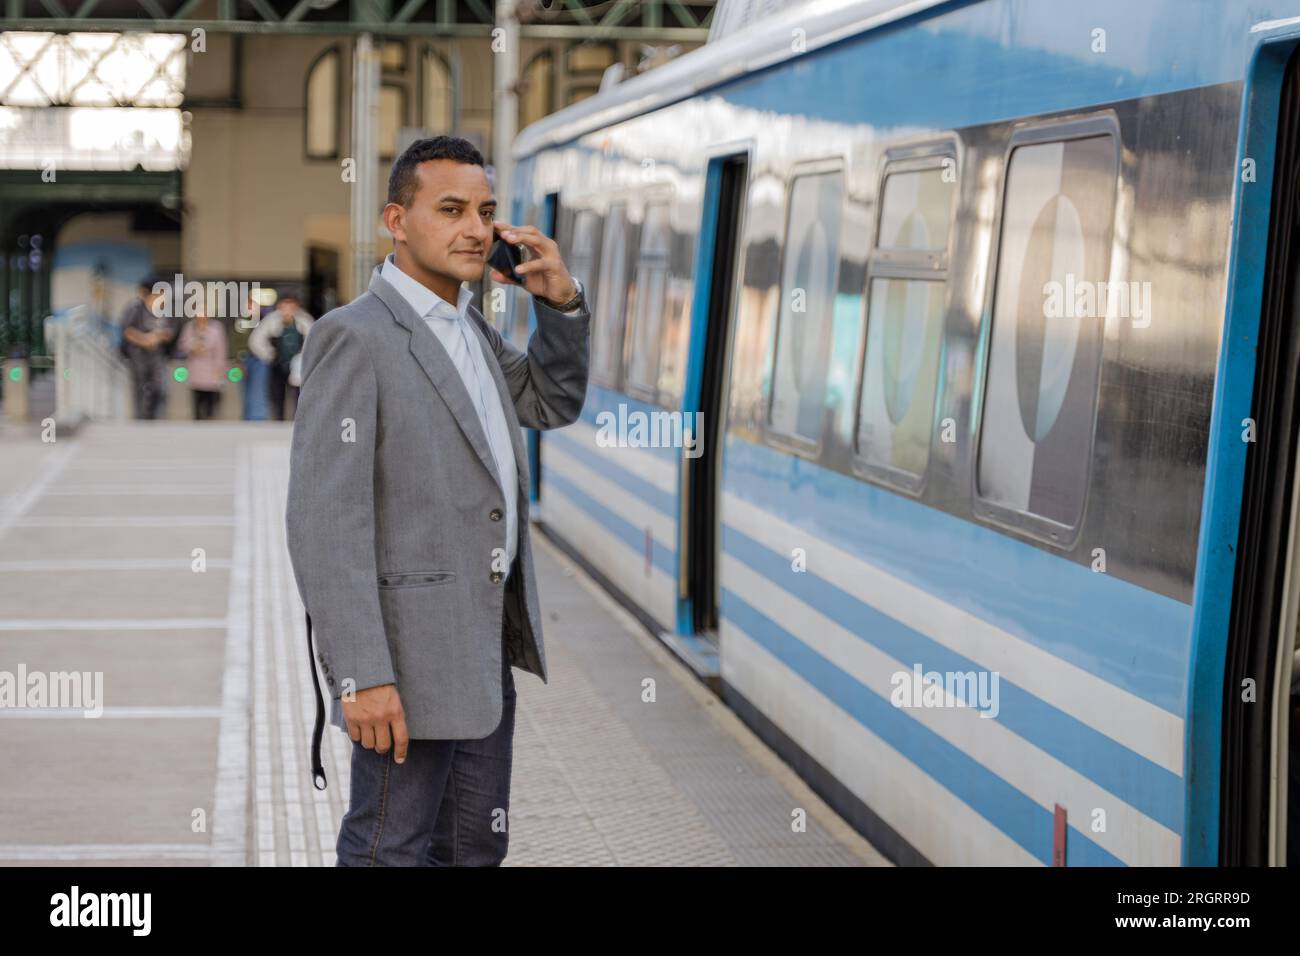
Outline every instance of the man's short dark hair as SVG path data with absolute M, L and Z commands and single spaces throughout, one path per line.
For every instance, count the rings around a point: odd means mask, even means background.
M 419 164 L 427 161 L 445 159 L 461 163 L 484 166 L 484 158 L 473 144 L 462 138 L 444 135 L 418 140 L 410 145 L 395 161 L 389 178 L 387 202 L 396 203 L 409 208 L 417 188 L 416 168 Z
M 169 278 L 154 274 L 142 278 L 139 282 L 139 289 L 145 292 L 152 293 L 156 285 L 171 285 L 173 281 Z

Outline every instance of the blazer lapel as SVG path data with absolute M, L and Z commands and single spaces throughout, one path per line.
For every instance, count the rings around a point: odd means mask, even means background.
M 420 365 L 451 413 L 493 480 L 500 484 L 492 455 L 473 403 L 457 370 L 443 345 L 401 294 L 380 276 L 380 267 L 375 268 L 369 288 L 387 307 L 396 321 L 410 332 L 410 351 Z

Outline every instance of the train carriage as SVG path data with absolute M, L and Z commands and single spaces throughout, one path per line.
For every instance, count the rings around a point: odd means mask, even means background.
M 748 19 L 742 5 L 723 5 L 708 45 L 529 126 L 516 141 L 512 216 L 551 231 L 592 301 L 592 361 L 587 406 L 573 427 L 530 436 L 533 494 L 546 531 L 626 603 L 836 808 L 900 863 L 1129 865 L 1285 862 L 1290 696 L 1297 608 L 1293 561 L 1296 429 L 1295 218 L 1299 101 L 1291 55 L 1300 37 L 1300 2 L 813 1 Z M 521 343 L 532 321 L 520 297 L 502 320 Z

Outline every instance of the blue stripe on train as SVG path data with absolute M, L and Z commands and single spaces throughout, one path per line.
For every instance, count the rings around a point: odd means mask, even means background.
M 1177 833 L 1182 833 L 1183 779 L 1009 681 L 1002 675 L 999 680 L 1000 711 L 995 719 L 1022 738 L 1079 772 L 1137 810 Z M 814 574 L 812 568 L 803 573 L 792 573 L 789 558 L 772 551 L 729 526 L 723 530 L 724 550 L 841 626 L 902 663 L 908 671 L 917 662 L 928 671 L 980 671 L 980 665 L 882 613 Z
M 727 436 L 723 481 L 726 489 L 759 508 L 807 529 L 810 539 L 819 538 L 1157 706 L 1182 718 L 1190 640 L 1191 606 L 1064 559 L 972 521 L 959 518 L 868 483 L 733 436 Z
M 1269 17 L 1269 3 L 1228 3 L 1223 0 L 1179 0 L 1187 15 L 1169 16 L 1175 4 L 1104 0 L 1078 4 L 1013 0 L 974 4 L 938 15 L 923 14 L 927 21 L 921 29 L 895 26 L 845 39 L 813 55 L 731 79 L 702 93 L 757 112 L 878 129 L 951 129 L 1049 113 L 1241 80 L 1253 51 L 1252 25 Z M 1105 56 L 1092 52 L 1093 29 L 1115 24 Z M 847 92 L 879 88 L 883 77 L 907 79 L 889 84 L 889 95 L 861 96 Z
M 547 442 L 554 440 L 557 446 L 597 473 L 635 495 L 648 505 L 676 521 L 675 496 L 663 490 L 637 475 L 618 461 L 631 466 L 636 458 L 616 455 L 619 449 L 595 447 L 573 435 L 558 431 L 545 437 Z
M 1054 815 L 974 759 L 863 685 L 762 614 L 725 586 L 722 590 L 722 614 L 786 666 L 809 682 L 817 691 L 905 757 L 1045 865 L 1052 861 Z M 1125 864 L 1071 825 L 1067 841 L 1067 864 L 1077 866 L 1121 866 Z
M 593 498 L 574 482 L 552 467 L 545 472 L 545 484 L 556 487 L 576 504 L 583 508 L 589 516 L 602 525 L 637 554 L 644 556 L 645 528 L 636 526 Z M 677 557 L 675 549 L 666 546 L 655 538 L 652 542 L 652 564 L 675 580 L 677 575 Z M 562 534 L 566 529 L 560 528 Z

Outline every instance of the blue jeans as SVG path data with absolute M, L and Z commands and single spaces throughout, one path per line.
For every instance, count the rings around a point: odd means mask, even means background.
M 353 741 L 349 809 L 342 819 L 336 847 L 337 866 L 498 866 L 505 858 L 508 846 L 508 816 L 516 692 L 505 646 L 502 650 L 503 715 L 499 726 L 486 738 L 462 740 L 410 739 L 405 763 L 395 763 L 392 750 L 382 755 Z

